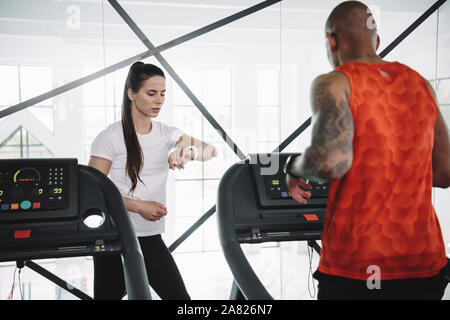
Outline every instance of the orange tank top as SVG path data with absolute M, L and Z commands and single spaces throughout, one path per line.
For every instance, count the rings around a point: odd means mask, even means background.
M 437 115 L 437 106 L 423 78 L 411 68 L 397 62 L 376 64 L 349 62 L 338 67 L 335 71 L 344 73 L 348 79 L 351 87 L 350 107 L 354 122 L 353 163 L 346 175 L 330 184 L 329 198 L 322 236 L 322 248 L 319 269 L 323 273 L 357 279 L 366 280 L 377 270 L 382 280 L 408 278 L 417 278 L 433 276 L 446 264 L 445 248 L 441 230 L 432 202 L 432 153 L 434 137 L 434 126 Z

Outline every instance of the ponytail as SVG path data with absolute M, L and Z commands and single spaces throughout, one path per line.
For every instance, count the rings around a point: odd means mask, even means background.
M 125 170 L 131 181 L 131 187 L 129 191 L 132 194 L 136 188 L 138 180 L 143 183 L 139 175 L 142 168 L 143 160 L 144 157 L 135 129 L 131 114 L 132 103 L 128 96 L 128 89 L 130 89 L 134 92 L 137 93 L 142 86 L 142 83 L 149 78 L 155 76 L 160 76 L 165 77 L 163 71 L 155 65 L 148 64 L 138 61 L 131 66 L 127 76 L 124 88 L 122 108 L 122 127 L 127 153 L 126 167 Z

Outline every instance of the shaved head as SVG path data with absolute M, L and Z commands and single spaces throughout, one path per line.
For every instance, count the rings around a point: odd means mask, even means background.
M 340 54 L 349 55 L 354 54 L 355 58 L 365 52 L 375 51 L 378 44 L 377 29 L 373 16 L 369 8 L 364 4 L 358 1 L 346 1 L 335 7 L 330 14 L 326 22 L 325 29 L 326 36 L 332 38 L 336 43 L 336 47 L 330 48 L 329 57 L 335 67 L 341 64 L 337 59 L 340 58 L 332 55 L 339 53 L 336 51 L 341 50 Z
M 335 7 L 328 17 L 325 28 L 327 32 L 338 32 L 344 34 L 354 32 L 372 34 L 376 31 L 376 24 L 374 22 L 370 9 L 364 4 L 358 1 L 346 1 Z

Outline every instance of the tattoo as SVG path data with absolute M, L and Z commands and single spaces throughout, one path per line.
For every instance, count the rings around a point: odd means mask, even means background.
M 335 96 L 329 91 L 329 82 L 323 81 L 315 85 L 314 92 L 313 109 L 316 120 L 314 121 L 312 135 L 312 144 L 305 152 L 302 158 L 301 171 L 303 176 L 307 176 L 317 180 L 324 179 L 329 181 L 337 179 L 347 172 L 352 162 L 352 143 L 354 131 L 353 118 L 348 103 L 344 98 L 337 101 Z

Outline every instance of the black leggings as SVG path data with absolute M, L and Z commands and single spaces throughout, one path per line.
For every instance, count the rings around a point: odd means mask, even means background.
M 150 285 L 160 298 L 166 300 L 189 300 L 190 297 L 187 291 L 180 273 L 172 256 L 161 237 L 161 235 L 153 235 L 155 236 L 141 237 L 138 238 L 145 263 L 148 280 Z M 121 256 L 117 255 L 94 256 L 94 299 L 109 300 L 117 300 L 122 299 L 125 294 L 125 286 L 123 268 Z

